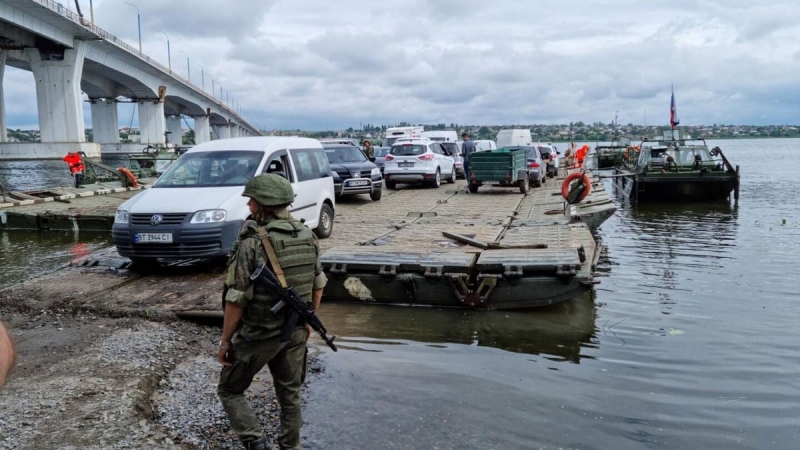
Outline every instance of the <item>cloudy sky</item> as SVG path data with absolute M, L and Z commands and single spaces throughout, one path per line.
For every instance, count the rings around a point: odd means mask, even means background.
M 478 124 L 610 122 L 618 110 L 620 123 L 668 124 L 670 85 L 674 84 L 682 124 L 800 124 L 800 2 L 793 0 L 591 0 L 336 0 L 130 0 L 141 9 L 144 52 L 167 64 L 165 31 L 171 39 L 173 69 L 186 74 L 186 53 L 191 56 L 193 81 L 199 78 L 202 65 L 208 89 L 211 76 L 237 99 L 256 124 L 265 128 L 335 129 L 367 123 L 462 123 Z M 36 125 L 35 93 L 32 74 L 7 67 L 4 82 L 8 122 L 10 127 Z M 96 24 L 136 46 L 136 11 L 122 0 L 94 0 Z M 132 109 L 120 106 L 120 121 L 128 125 Z M 87 17 L 89 0 L 80 0 Z M 72 0 L 61 2 L 74 9 Z

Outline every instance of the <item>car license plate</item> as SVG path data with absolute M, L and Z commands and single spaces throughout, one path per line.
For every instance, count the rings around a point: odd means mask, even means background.
M 398 167 L 412 167 L 414 166 L 414 162 L 399 162 L 398 165 Z
M 349 180 L 345 182 L 345 185 L 349 187 L 361 186 L 365 186 L 370 184 L 370 180 Z
M 134 243 L 173 243 L 173 237 L 172 233 L 135 233 Z

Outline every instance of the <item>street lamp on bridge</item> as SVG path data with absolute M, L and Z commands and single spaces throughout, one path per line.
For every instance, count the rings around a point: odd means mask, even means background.
M 168 66 L 170 74 L 172 73 L 171 60 L 171 55 L 170 42 L 169 35 L 166 33 L 162 31 L 158 31 L 158 33 L 165 35 L 167 44 L 168 54 Z
M 195 65 L 201 68 L 201 80 L 202 88 L 203 92 L 205 92 L 204 75 L 204 67 L 201 65 L 195 62 Z M 212 88 L 212 93 L 213 91 L 213 86 Z
M 184 54 L 187 58 L 187 71 L 188 81 L 191 85 L 191 80 L 190 61 L 189 54 L 181 50 L 178 50 L 179 52 Z
M 139 49 L 140 57 L 142 54 L 142 44 L 141 27 L 140 12 L 138 6 L 132 3 L 126 2 L 124 3 L 135 8 L 137 12 L 138 33 L 139 41 Z
M 90 15 L 93 31 L 94 29 L 94 18 L 93 1 L 91 0 L 89 0 L 90 8 Z

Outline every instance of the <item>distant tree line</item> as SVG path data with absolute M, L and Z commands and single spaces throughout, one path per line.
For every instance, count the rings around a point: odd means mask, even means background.
M 453 123 L 448 124 L 442 123 L 430 124 L 402 122 L 382 125 L 364 124 L 359 128 L 351 127 L 339 130 L 306 131 L 299 129 L 277 131 L 275 135 L 296 135 L 314 138 L 326 138 L 337 137 L 363 139 L 368 133 L 376 143 L 388 127 L 422 126 L 427 130 L 453 130 L 460 134 L 467 131 L 473 139 L 494 139 L 498 131 L 502 129 L 517 128 L 530 129 L 534 140 L 545 142 L 579 141 L 584 142 L 609 141 L 618 135 L 626 136 L 636 139 L 661 135 L 666 127 L 625 124 L 606 124 L 599 122 L 589 124 L 579 121 L 566 124 L 502 125 L 465 125 Z M 684 130 L 693 137 L 703 137 L 711 139 L 772 138 L 800 138 L 800 125 L 736 125 L 714 124 L 697 126 L 683 126 Z M 9 141 L 30 142 L 37 142 L 41 139 L 38 130 L 7 129 Z M 120 129 L 120 143 L 138 142 L 138 133 L 132 133 L 126 129 Z M 194 144 L 194 131 L 190 130 L 182 136 L 182 144 Z M 86 129 L 86 142 L 93 142 L 92 129 Z

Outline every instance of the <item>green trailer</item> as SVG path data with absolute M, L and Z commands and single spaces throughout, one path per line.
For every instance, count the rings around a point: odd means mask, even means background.
M 470 193 L 476 193 L 481 185 L 487 184 L 504 187 L 518 187 L 521 193 L 527 193 L 530 187 L 527 163 L 527 155 L 525 149 L 513 150 L 502 148 L 494 151 L 472 153 L 469 157 L 468 165 L 469 177 L 469 189 Z

